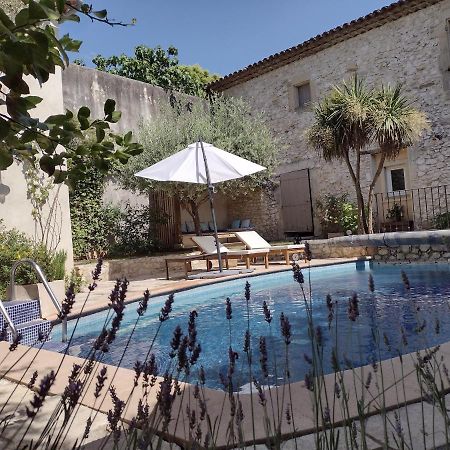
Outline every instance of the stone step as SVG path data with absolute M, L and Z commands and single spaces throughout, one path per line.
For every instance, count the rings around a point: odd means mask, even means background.
M 51 322 L 43 319 L 37 319 L 21 324 L 17 327 L 17 332 L 21 334 L 22 336 L 19 344 L 33 346 L 38 342 L 40 335 L 43 336 L 45 341 L 49 341 L 51 338 L 50 329 L 51 331 Z M 12 342 L 13 339 L 11 331 L 8 327 L 8 341 Z
M 16 326 L 38 319 L 41 317 L 39 300 L 27 300 L 23 301 L 12 301 L 4 302 L 3 304 L 5 308 L 11 319 Z M 0 314 L 0 329 L 4 328 L 5 321 L 3 316 L 4 315 Z

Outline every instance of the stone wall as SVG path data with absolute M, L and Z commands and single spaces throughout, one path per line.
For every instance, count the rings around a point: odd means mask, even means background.
M 235 219 L 250 219 L 251 223 L 262 236 L 267 240 L 276 240 L 280 235 L 278 218 L 279 202 L 275 192 L 271 191 L 264 191 L 258 190 L 258 191 L 247 193 L 244 195 L 228 200 L 228 217 L 231 221 Z
M 450 179 L 450 135 L 448 131 L 450 122 L 450 51 L 447 30 L 447 20 L 450 15 L 450 0 L 446 0 L 334 45 L 320 52 L 303 58 L 230 88 L 226 91 L 226 95 L 243 97 L 258 111 L 264 111 L 269 125 L 281 142 L 279 156 L 281 173 L 310 168 L 313 203 L 320 196 L 326 193 L 349 193 L 354 198 L 354 189 L 345 165 L 337 162 L 332 164 L 325 163 L 306 143 L 305 131 L 313 122 L 312 108 L 300 109 L 295 105 L 295 86 L 306 81 L 310 82 L 313 102 L 321 99 L 329 92 L 332 86 L 348 78 L 356 72 L 371 84 L 404 82 L 405 93 L 414 101 L 415 106 L 424 111 L 430 119 L 431 127 L 418 144 L 409 149 L 410 178 L 409 188 L 447 184 Z M 370 155 L 363 159 L 363 184 L 366 189 L 374 171 L 374 162 Z
M 6 170 L 0 172 L 0 219 L 7 230 L 14 228 L 39 241 L 41 237 L 37 224 L 32 215 L 32 205 L 27 193 L 27 185 L 24 164 L 15 162 Z M 50 225 L 55 230 L 50 233 L 52 246 L 67 253 L 66 269 L 70 269 L 73 265 L 73 258 L 71 229 L 68 188 L 63 184 L 54 187 L 50 194 L 50 203 L 43 208 L 43 220 L 47 221 L 52 210 Z M 58 67 L 56 73 L 50 76 L 49 80 L 40 87 L 36 80 L 27 77 L 31 95 L 36 95 L 44 98 L 31 113 L 42 120 L 51 115 L 63 112 L 61 71 Z M 0 106 L 0 112 L 3 112 L 4 106 Z M 43 174 L 43 179 L 47 179 L 47 175 Z M 55 209 L 51 209 L 54 203 Z
M 379 247 L 374 255 L 374 260 L 382 262 L 418 262 L 416 261 L 425 262 L 450 262 L 450 244 L 443 244 L 437 245 L 424 244 L 420 245 L 405 245 L 390 247 Z
M 328 240 L 324 239 L 317 239 L 308 241 L 312 254 L 313 259 L 343 258 L 361 257 L 370 256 L 376 254 L 376 248 L 366 247 L 356 247 L 332 245 Z

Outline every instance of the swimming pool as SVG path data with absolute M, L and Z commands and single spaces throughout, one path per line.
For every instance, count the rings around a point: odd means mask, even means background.
M 381 360 L 396 356 L 398 352 L 409 353 L 425 347 L 450 341 L 450 264 L 436 264 L 373 265 L 367 261 L 311 269 L 314 326 L 321 326 L 324 345 L 324 373 L 331 373 L 331 349 L 337 343 L 340 361 L 350 361 L 355 366 L 366 364 L 378 357 L 378 349 L 374 342 L 372 330 L 378 329 L 381 337 L 380 352 Z M 284 343 L 279 327 L 281 311 L 288 317 L 292 327 L 292 341 L 289 347 L 291 380 L 303 380 L 310 367 L 303 356 L 311 354 L 305 306 L 299 286 L 293 279 L 291 270 L 279 273 L 238 279 L 197 288 L 175 294 L 175 300 L 169 320 L 163 324 L 153 349 L 161 371 L 169 364 L 170 343 L 174 329 L 178 324 L 186 332 L 189 312 L 197 310 L 197 331 L 202 350 L 198 363 L 204 366 L 206 374 L 206 385 L 212 388 L 222 388 L 219 374 L 227 372 L 229 332 L 225 312 L 225 301 L 228 296 L 232 304 L 232 348 L 241 355 L 236 364 L 235 378 L 237 387 L 248 384 L 246 356 L 243 352 L 244 337 L 247 326 L 247 310 L 244 295 L 245 281 L 250 281 L 252 294 L 249 307 L 253 354 L 253 374 L 261 380 L 258 348 L 260 335 L 266 337 L 269 355 L 269 370 L 273 382 L 275 354 L 279 383 L 283 380 Z M 142 317 L 121 365 L 132 369 L 137 359 L 142 360 L 159 324 L 158 315 L 167 295 L 150 299 L 148 312 Z M 68 353 L 85 358 L 102 327 L 108 312 L 104 311 L 81 318 Z M 127 305 L 124 319 L 116 340 L 102 362 L 116 365 L 135 322 L 137 303 Z M 328 326 L 328 312 L 325 299 L 328 293 L 338 302 L 336 308 L 337 328 Z M 359 316 L 354 323 L 348 319 L 348 299 L 355 291 L 359 297 Z M 270 329 L 264 319 L 262 304 L 265 299 L 274 316 Z M 401 277 L 402 269 L 408 276 L 411 287 L 409 291 L 404 287 Z M 368 274 L 372 274 L 375 284 L 375 293 L 370 293 L 368 286 Z M 53 331 L 54 340 L 60 339 L 60 326 Z M 401 326 L 408 341 L 407 347 L 402 342 Z M 70 321 L 68 325 L 70 335 L 75 321 Z M 308 280 L 308 271 L 304 269 L 304 275 Z M 308 282 L 304 287 L 308 292 Z

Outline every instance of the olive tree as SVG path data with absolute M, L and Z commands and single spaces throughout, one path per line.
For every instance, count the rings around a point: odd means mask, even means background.
M 196 233 L 200 234 L 199 207 L 208 197 L 205 185 L 172 182 L 166 183 L 147 180 L 134 176 L 135 173 L 173 154 L 200 139 L 239 156 L 265 166 L 268 170 L 240 179 L 216 184 L 217 191 L 232 197 L 270 186 L 272 182 L 271 177 L 275 168 L 278 144 L 269 129 L 265 124 L 261 114 L 255 114 L 243 100 L 219 96 L 213 99 L 210 103 L 199 101 L 184 104 L 180 101 L 160 105 L 160 111 L 156 118 L 141 124 L 138 140 L 143 147 L 143 153 L 130 159 L 129 163 L 121 169 L 120 180 L 125 188 L 146 194 L 158 189 L 178 198 L 182 207 L 192 216 L 196 229 Z

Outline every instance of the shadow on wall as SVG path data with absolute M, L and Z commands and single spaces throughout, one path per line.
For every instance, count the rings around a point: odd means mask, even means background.
M 10 187 L 2 183 L 2 176 L 0 171 L 0 202 L 1 204 L 5 203 L 6 197 L 10 192 Z

